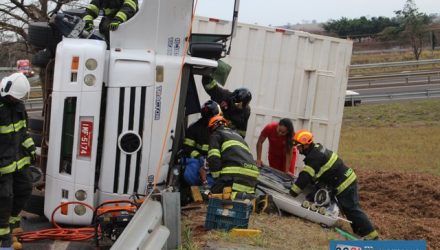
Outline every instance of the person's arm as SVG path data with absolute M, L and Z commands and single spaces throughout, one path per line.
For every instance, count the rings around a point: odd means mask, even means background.
M 292 154 L 292 150 L 289 151 L 291 152 L 286 152 L 286 160 L 285 171 L 283 172 L 288 173 L 289 173 L 290 169 L 291 160 Z
M 261 133 L 260 134 L 260 135 L 257 142 L 256 147 L 257 158 L 256 162 L 258 167 L 261 167 L 263 163 L 261 157 L 262 159 L 262 148 L 263 142 L 268 138 Z
M 187 129 L 185 138 L 183 144 L 183 150 L 186 156 L 189 157 L 193 158 L 197 158 L 201 155 L 200 154 L 196 147 L 196 138 L 195 133 L 197 133 L 196 129 L 195 124 L 191 124 L 189 128 Z
M 219 178 L 222 167 L 221 156 L 220 150 L 221 148 L 221 138 L 220 134 L 214 132 L 210 137 L 209 148 L 207 160 L 209 169 L 211 174 L 213 178 Z

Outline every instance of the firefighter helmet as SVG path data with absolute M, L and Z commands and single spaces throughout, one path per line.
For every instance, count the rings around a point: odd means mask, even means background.
M 252 95 L 248 88 L 237 88 L 231 95 L 231 99 L 233 103 L 242 103 L 243 107 L 245 107 L 249 104 L 252 99 Z
M 303 129 L 301 129 L 296 132 L 292 139 L 294 144 L 308 145 L 312 143 L 313 143 L 313 135 L 310 131 Z
M 225 118 L 221 115 L 216 115 L 210 119 L 208 125 L 208 127 L 212 130 L 219 126 L 219 125 L 223 125 L 227 124 L 227 122 Z
M 203 104 L 201 108 L 201 114 L 203 118 L 208 120 L 213 117 L 219 114 L 221 114 L 221 110 L 219 105 L 214 101 L 210 100 L 209 100 Z
M 15 73 L 11 75 L 2 79 L 0 86 L 0 94 L 3 98 L 4 97 L 8 95 L 15 98 L 16 99 L 20 99 L 26 96 L 26 95 L 30 90 L 30 84 L 27 78 L 21 73 Z

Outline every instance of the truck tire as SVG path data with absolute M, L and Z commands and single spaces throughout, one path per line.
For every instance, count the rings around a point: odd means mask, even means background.
M 27 212 L 41 216 L 44 216 L 44 191 L 39 190 L 35 188 L 34 188 L 31 195 L 26 204 L 23 210 Z
M 51 28 L 47 22 L 34 22 L 29 24 L 28 31 L 28 42 L 32 45 L 37 48 L 46 48 L 50 42 L 53 38 L 53 33 Z
M 51 59 L 52 57 L 52 53 L 47 49 L 46 49 L 38 51 L 36 54 L 33 55 L 32 60 L 32 65 L 42 68 L 45 68 Z

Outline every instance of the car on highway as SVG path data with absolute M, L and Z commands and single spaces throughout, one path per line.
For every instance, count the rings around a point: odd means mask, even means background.
M 351 90 L 346 90 L 345 102 L 344 106 L 356 106 L 361 104 L 361 99 L 359 97 L 359 93 Z

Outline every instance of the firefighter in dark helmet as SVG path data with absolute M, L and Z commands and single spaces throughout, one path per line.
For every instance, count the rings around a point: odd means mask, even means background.
M 229 121 L 229 128 L 236 130 L 244 139 L 246 135 L 247 126 L 251 111 L 249 104 L 252 99 L 252 95 L 250 91 L 246 88 L 238 88 L 232 92 L 222 87 L 218 84 L 216 80 L 209 76 L 203 76 L 202 81 L 205 91 L 210 95 L 211 99 L 219 104 L 222 110 L 225 119 Z
M 209 142 L 209 148 L 207 161 L 210 172 L 215 182 L 211 189 L 211 193 L 222 193 L 225 187 L 231 187 L 232 191 L 231 199 L 253 199 L 259 174 L 259 170 L 247 144 L 241 136 L 235 131 L 227 127 L 227 122 L 220 114 L 210 119 L 208 126 L 211 134 Z
M 310 131 L 302 129 L 296 132 L 292 139 L 300 154 L 304 155 L 304 169 L 300 172 L 297 180 L 292 186 L 290 190 L 290 194 L 295 197 L 309 184 L 313 182 L 322 184 L 328 186 L 336 197 L 338 205 L 346 216 L 348 220 L 352 221 L 351 227 L 355 233 L 367 240 L 378 239 L 378 233 L 374 228 L 364 211 L 360 208 L 357 184 L 357 179 L 356 175 L 352 169 L 346 166 L 337 154 L 327 149 L 322 145 L 313 141 L 313 136 Z

